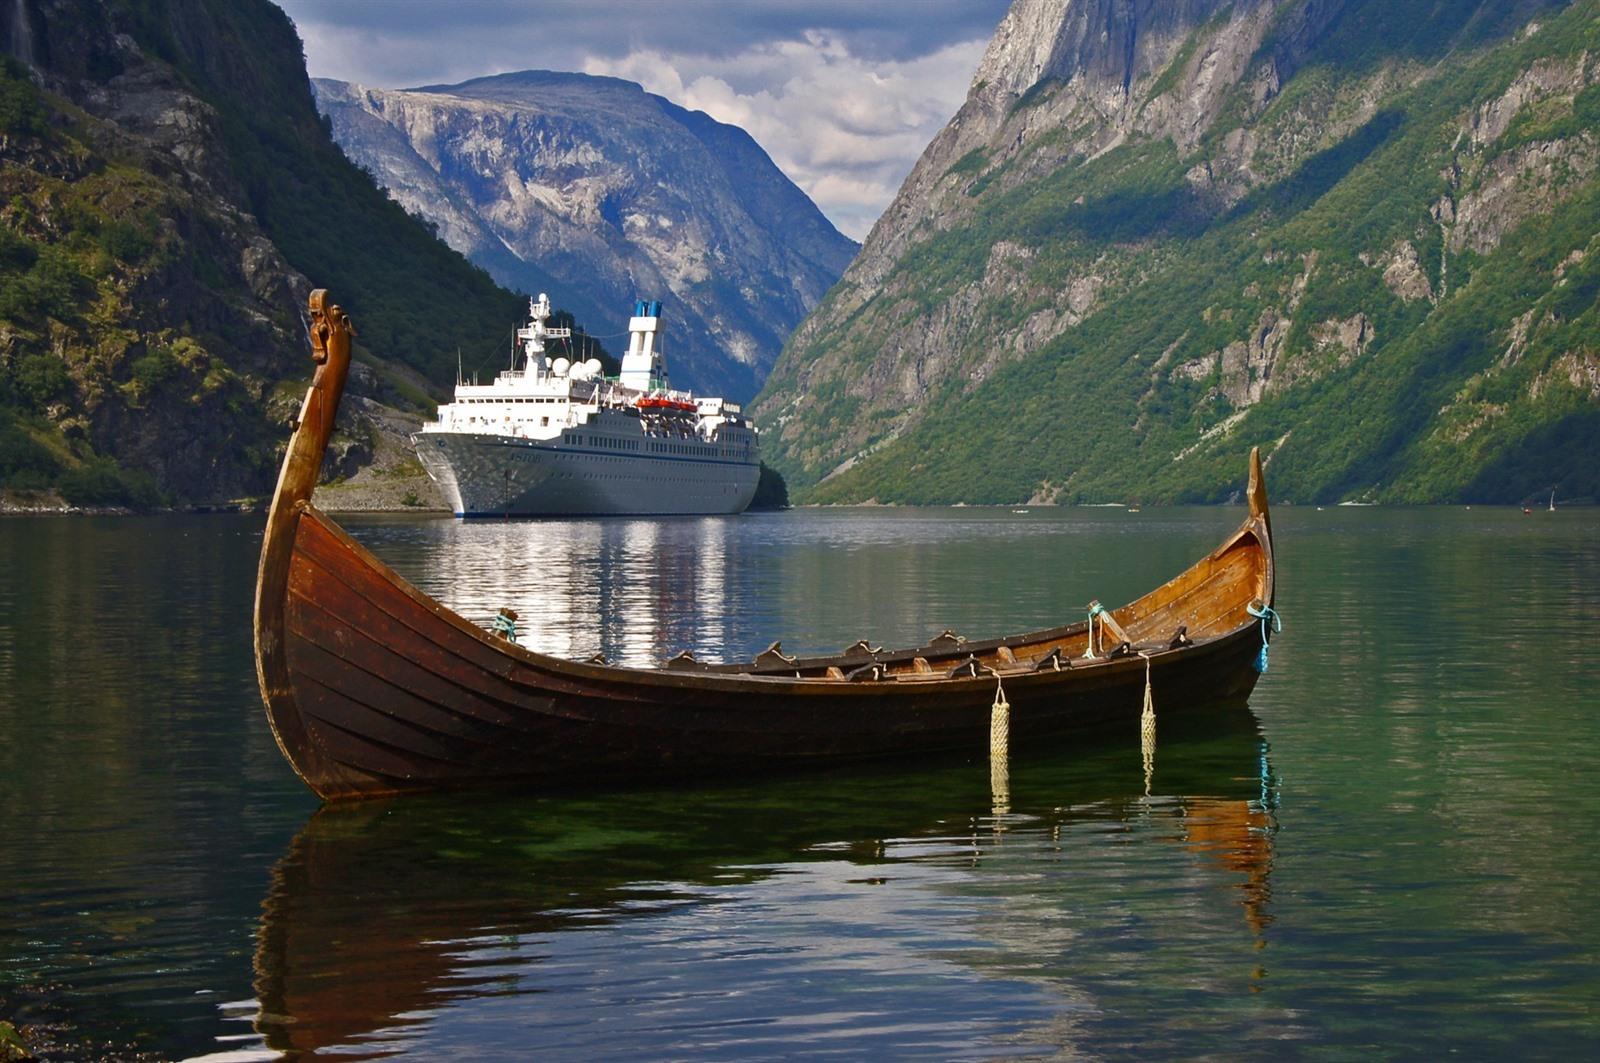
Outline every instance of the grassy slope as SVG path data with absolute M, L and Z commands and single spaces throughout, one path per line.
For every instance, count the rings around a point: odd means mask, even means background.
M 337 148 L 315 108 L 297 36 L 286 14 L 265 0 L 117 0 L 142 47 L 175 66 L 220 113 L 229 164 L 246 192 L 247 206 L 292 266 L 339 296 L 359 324 L 363 344 L 380 355 L 404 361 L 439 384 L 454 379 L 457 345 L 472 353 L 509 349 L 511 332 L 526 308 L 520 299 L 500 288 L 401 209 Z
M 140 504 L 268 491 L 276 458 L 279 381 L 304 377 L 304 351 L 283 342 L 298 335 L 298 306 L 266 306 L 277 331 L 251 318 L 260 312 L 240 268 L 239 224 L 215 203 L 202 201 L 164 158 L 53 94 L 39 91 L 19 66 L 10 62 L 0 74 L 0 134 L 7 142 L 0 173 L 0 487 L 57 489 L 82 504 Z M 42 32 L 43 59 L 71 78 L 105 82 L 122 71 L 110 44 L 78 36 L 85 25 L 125 33 L 215 110 L 221 142 L 201 146 L 220 161 L 232 184 L 221 193 L 255 220 L 293 268 L 332 291 L 357 321 L 362 347 L 417 371 L 438 390 L 454 379 L 458 347 L 470 365 L 501 360 L 525 306 L 400 209 L 336 148 L 314 108 L 297 39 L 286 15 L 264 0 L 112 0 L 103 7 L 87 0 Z
M 1415 243 L 1438 291 L 1442 241 L 1428 209 L 1443 196 L 1462 115 L 1499 94 L 1538 58 L 1600 51 L 1596 4 L 1583 3 L 1550 20 L 1531 38 L 1506 40 L 1506 18 L 1438 26 L 1396 7 L 1357 4 L 1253 126 L 1265 132 L 1313 94 L 1336 106 L 1383 62 L 1432 62 L 1431 46 L 1457 32 L 1459 52 L 1415 86 L 1392 94 L 1370 121 L 1219 214 L 1196 197 L 1182 175 L 1192 164 L 1166 142 L 1128 145 L 1093 161 L 1074 163 L 1004 194 L 983 196 L 970 221 L 913 247 L 884 286 L 896 294 L 861 308 L 776 371 L 768 396 L 793 386 L 792 365 L 826 349 L 859 370 L 882 339 L 980 273 L 996 240 L 1032 247 L 1035 276 L 1067 276 L 1109 253 L 1120 258 L 1119 287 L 1088 320 L 1031 357 L 1004 367 L 975 389 L 959 378 L 928 398 L 927 418 L 838 475 L 816 484 L 828 467 L 791 445 L 773 455 L 804 501 L 1016 502 L 1047 482 L 1062 488 L 1059 500 L 1216 500 L 1239 488 L 1248 444 L 1268 446 L 1276 495 L 1306 501 L 1370 495 L 1392 500 L 1517 499 L 1556 481 L 1563 496 L 1600 496 L 1592 455 L 1600 452 L 1600 413 L 1590 395 L 1568 381 L 1573 358 L 1593 357 L 1600 261 L 1591 255 L 1556 279 L 1555 266 L 1600 230 L 1600 185 L 1591 179 L 1552 213 L 1528 222 L 1482 259 L 1470 252 L 1442 256 L 1450 288 L 1438 304 L 1400 301 L 1361 255 L 1380 255 L 1401 239 Z M 1211 378 L 1189 379 L 1158 368 L 1199 359 L 1249 335 L 1266 307 L 1277 305 L 1315 252 L 1315 264 L 1286 342 L 1285 361 L 1315 368 L 1302 382 L 1269 393 L 1231 430 L 1202 443 L 1202 434 L 1235 413 Z M 1488 154 L 1563 137 L 1592 137 L 1595 102 L 1587 91 L 1574 101 L 1551 101 L 1519 120 Z M 1312 324 L 1366 313 L 1377 337 L 1361 357 L 1342 367 L 1312 342 Z M 841 372 L 812 393 L 824 410 L 812 423 L 821 434 L 860 415 Z M 1532 309 L 1537 324 L 1516 364 L 1498 365 L 1512 321 Z M 1048 300 L 985 306 L 980 313 L 1002 335 Z M 1224 115 L 1210 144 L 1234 124 Z

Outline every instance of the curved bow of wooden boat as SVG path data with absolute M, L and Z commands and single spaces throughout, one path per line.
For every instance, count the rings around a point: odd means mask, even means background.
M 268 516 L 259 564 L 254 613 L 254 640 L 258 680 L 276 743 L 298 775 L 320 794 L 339 785 L 348 773 L 324 756 L 311 738 L 295 697 L 295 684 L 287 661 L 285 619 L 288 580 L 298 528 L 319 477 L 326 447 L 333 431 L 348 372 L 354 328 L 344 310 L 330 303 L 325 288 L 312 291 L 308 303 L 309 331 L 316 370 L 296 418 Z
M 832 656 L 795 658 L 775 648 L 743 664 L 707 665 L 687 657 L 656 670 L 552 658 L 498 638 L 422 594 L 310 504 L 348 370 L 352 330 L 348 318 L 319 290 L 311 296 L 311 338 L 318 367 L 290 441 L 265 531 L 255 605 L 255 646 L 259 683 L 277 744 L 301 778 L 325 800 L 488 783 L 538 784 L 745 772 L 810 764 L 825 759 L 883 757 L 962 749 L 984 754 L 998 676 L 1010 698 L 1012 742 L 1058 739 L 1092 727 L 1137 719 L 1147 672 L 1164 707 L 1242 700 L 1254 686 L 1263 628 L 1249 607 L 1274 601 L 1274 569 L 1270 522 L 1260 454 L 1251 452 L 1247 519 L 1217 549 L 1151 593 L 1089 621 L 1001 638 L 966 640 L 948 632 L 924 646 L 884 651 L 864 641 Z

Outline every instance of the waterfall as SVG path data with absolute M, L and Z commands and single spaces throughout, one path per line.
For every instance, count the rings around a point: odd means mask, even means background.
M 13 11 L 10 27 L 11 49 L 14 56 L 26 65 L 31 70 L 36 69 L 33 46 L 33 33 L 26 6 L 26 0 L 13 0 Z

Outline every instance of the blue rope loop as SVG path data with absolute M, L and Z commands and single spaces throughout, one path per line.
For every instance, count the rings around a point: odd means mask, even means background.
M 1258 609 L 1253 603 L 1246 606 L 1247 614 L 1261 620 L 1261 633 L 1262 645 L 1257 657 L 1253 663 L 1257 672 L 1263 674 L 1267 672 L 1269 664 L 1269 623 L 1273 633 L 1282 632 L 1282 618 L 1271 606 L 1264 604 Z
M 1108 611 L 1101 603 L 1095 602 L 1088 610 L 1088 619 L 1092 619 L 1100 615 L 1107 613 Z
M 1272 623 L 1274 632 L 1282 632 L 1282 626 L 1281 615 L 1270 606 L 1263 604 L 1259 609 L 1253 604 L 1247 604 L 1246 610 L 1249 615 L 1262 619 L 1264 625 L 1269 618 Z
M 512 642 L 517 642 L 516 621 L 502 614 L 493 617 L 493 632 Z

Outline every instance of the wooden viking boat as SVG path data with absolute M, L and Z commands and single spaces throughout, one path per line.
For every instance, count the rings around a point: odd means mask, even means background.
M 1118 609 L 1092 607 L 1086 621 L 1014 636 L 968 640 L 947 631 L 923 647 L 887 651 L 863 641 L 831 657 L 790 657 L 775 646 L 746 663 L 707 665 L 684 653 L 657 670 L 566 660 L 532 651 L 475 625 L 416 590 L 310 502 L 347 376 L 352 330 L 348 317 L 318 289 L 310 297 L 311 338 L 317 368 L 292 434 L 268 518 L 258 574 L 254 628 L 258 677 L 272 730 L 281 750 L 305 783 L 326 800 L 491 784 L 538 786 L 771 771 L 835 760 L 988 750 L 995 704 L 1007 702 L 1012 743 L 1035 744 L 1119 722 L 1136 727 L 1148 689 L 1164 711 L 1245 699 L 1258 679 L 1275 592 L 1271 529 L 1259 452 L 1251 452 L 1247 519 L 1217 549 L 1162 586 Z

